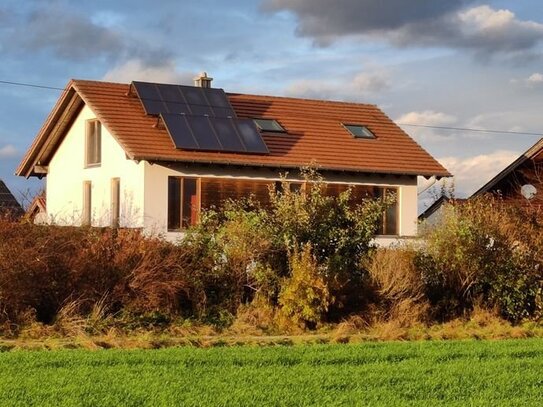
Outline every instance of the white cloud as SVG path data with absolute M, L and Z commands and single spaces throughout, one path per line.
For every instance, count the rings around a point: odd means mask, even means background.
M 407 113 L 401 116 L 396 120 L 398 123 L 411 124 L 415 124 L 431 126 L 441 126 L 453 124 L 457 121 L 457 117 L 442 112 L 438 112 L 431 110 L 427 110 L 423 111 L 415 111 Z
M 490 154 L 480 155 L 465 158 L 451 157 L 442 157 L 437 160 L 442 164 L 454 175 L 456 194 L 459 197 L 469 196 L 491 179 L 512 162 L 519 157 L 519 153 L 508 150 L 499 150 Z
M 150 66 L 145 64 L 142 60 L 136 59 L 126 61 L 122 64 L 115 67 L 106 73 L 103 78 L 105 81 L 120 82 L 130 82 L 135 80 L 192 85 L 195 74 L 188 72 L 179 72 L 176 67 L 173 61 L 166 62 L 158 66 Z
M 539 84 L 543 83 L 543 74 L 539 73 L 533 73 L 532 75 L 528 77 L 526 81 L 530 84 L 536 85 L 534 84 Z
M 448 130 L 446 134 L 438 129 L 425 128 L 423 127 L 409 126 L 409 125 L 436 126 L 446 126 L 451 125 L 457 122 L 457 118 L 455 116 L 444 113 L 431 110 L 427 110 L 423 111 L 415 111 L 404 114 L 394 121 L 400 125 L 407 125 L 403 128 L 419 142 L 425 142 L 445 139 L 451 134 Z
M 18 150 L 13 146 L 13 145 L 9 144 L 2 147 L 0 149 L 0 158 L 10 158 L 17 157 L 19 154 Z
M 299 80 L 291 83 L 286 89 L 284 93 L 290 96 L 323 99 L 350 100 L 360 101 L 365 97 L 381 92 L 390 88 L 390 79 L 388 74 L 380 70 L 381 71 L 364 72 L 358 73 L 350 80 L 345 81 L 339 80 L 333 81 L 311 80 Z

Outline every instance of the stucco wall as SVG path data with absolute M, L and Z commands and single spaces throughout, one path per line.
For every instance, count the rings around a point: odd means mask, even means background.
M 63 225 L 80 225 L 82 220 L 83 198 L 83 182 L 88 180 L 92 182 L 91 217 L 92 226 L 110 226 L 111 178 L 120 178 L 120 226 L 127 227 L 143 227 L 143 176 L 144 164 L 126 159 L 125 152 L 103 124 L 101 129 L 102 145 L 101 164 L 95 167 L 85 168 L 85 133 L 86 121 L 97 118 L 90 108 L 85 106 L 81 111 L 66 135 L 49 165 L 46 188 L 48 217 L 50 222 Z

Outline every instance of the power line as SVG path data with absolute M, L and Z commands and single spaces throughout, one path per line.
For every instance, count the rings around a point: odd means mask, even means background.
M 18 82 L 0 80 L 0 84 L 4 84 L 18 86 L 22 86 L 27 87 L 44 89 L 53 90 L 65 91 L 65 89 L 56 87 L 41 85 Z
M 538 136 L 542 136 L 543 133 L 523 132 L 516 131 L 498 130 L 485 129 L 469 128 L 453 127 L 443 126 L 434 126 L 417 124 L 397 123 L 400 126 L 408 126 L 426 128 L 446 130 L 468 131 L 473 132 L 491 133 L 506 134 L 529 135 Z
M 407 126 L 443 130 L 465 131 L 472 132 L 476 132 L 496 134 L 512 134 L 519 135 L 542 136 L 543 133 L 513 131 L 490 129 L 467 128 L 444 126 L 434 126 L 418 124 L 395 123 L 400 126 Z M 64 88 L 20 82 L 0 80 L 0 84 L 26 87 L 66 92 L 68 91 Z M 172 103 L 177 103 L 181 104 L 183 102 L 173 101 L 165 101 L 161 99 L 155 99 L 145 98 L 148 100 Z M 102 92 L 93 92 L 96 94 L 105 95 L 109 96 L 109 94 Z M 191 103 L 193 105 L 206 106 L 208 105 Z

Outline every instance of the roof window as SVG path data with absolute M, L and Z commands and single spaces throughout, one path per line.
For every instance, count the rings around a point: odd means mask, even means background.
M 355 138 L 374 139 L 376 138 L 373 132 L 370 131 L 365 125 L 357 124 L 347 124 L 343 123 L 343 125 Z
M 260 131 L 271 132 L 285 132 L 285 130 L 276 120 L 272 119 L 264 119 L 258 118 L 260 119 L 253 119 L 254 122 Z

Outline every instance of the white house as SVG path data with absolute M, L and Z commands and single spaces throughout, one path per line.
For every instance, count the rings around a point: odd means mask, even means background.
M 281 174 L 287 173 L 293 189 L 301 186 L 298 168 L 310 164 L 317 165 L 328 184 L 328 193 L 335 194 L 352 185 L 356 199 L 382 195 L 389 191 L 397 191 L 397 204 L 384 215 L 380 233 L 382 240 L 417 235 L 417 176 L 445 177 L 451 174 L 374 105 L 230 93 L 210 87 L 211 78 L 201 76 L 195 87 L 137 82 L 125 84 L 77 80 L 70 81 L 15 172 L 22 176 L 46 177 L 47 216 L 50 222 L 65 225 L 80 225 L 134 227 L 162 234 L 171 239 L 177 238 L 187 226 L 196 222 L 201 208 L 220 205 L 224 199 L 252 194 L 265 202 L 269 185 L 280 180 Z

